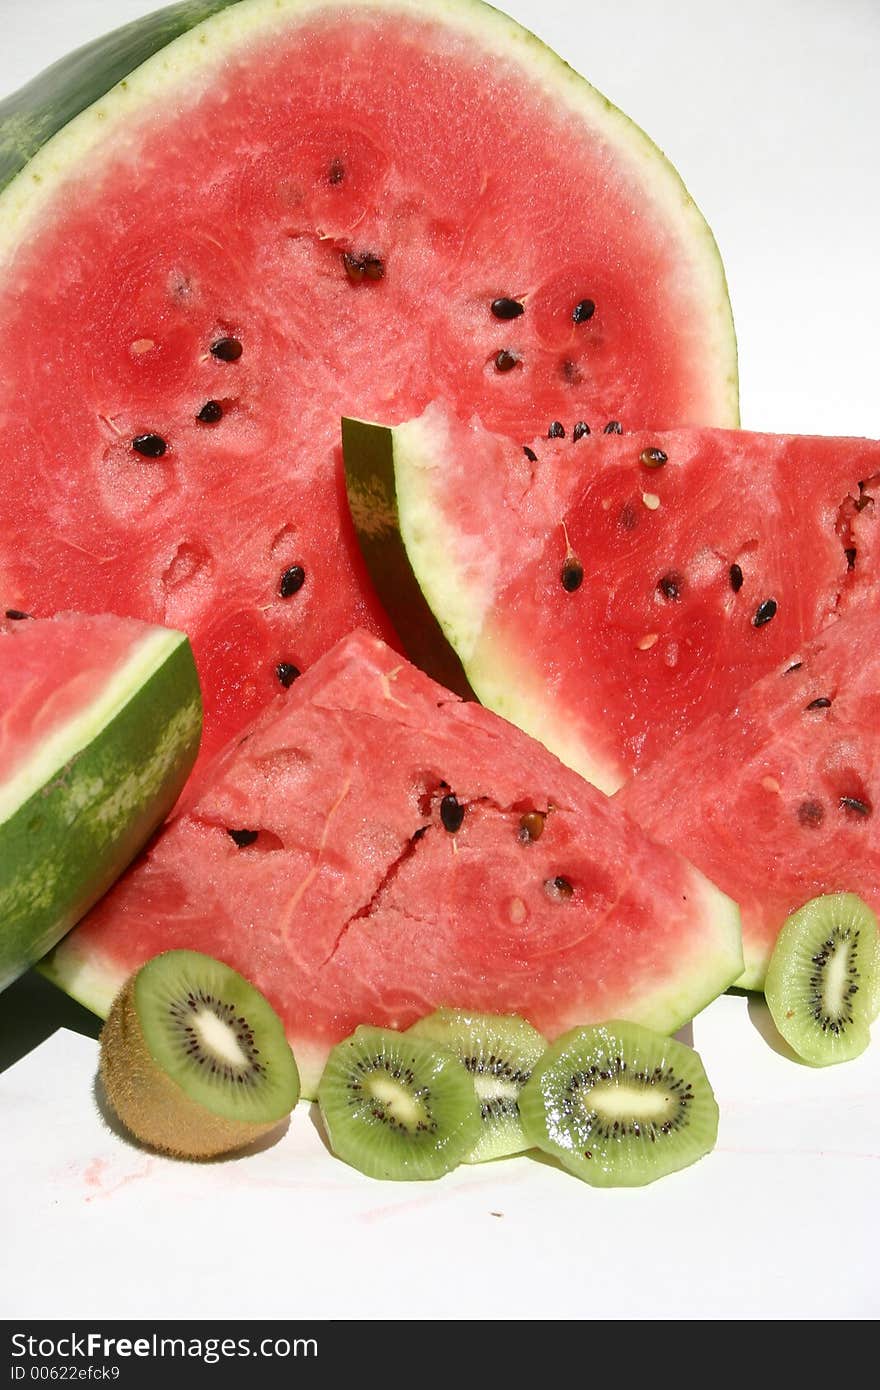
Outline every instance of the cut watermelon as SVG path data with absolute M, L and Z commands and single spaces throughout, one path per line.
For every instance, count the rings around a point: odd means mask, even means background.
M 461 702 L 363 632 L 341 642 L 223 754 L 202 797 L 175 821 L 50 960 L 51 977 L 92 1009 L 105 1013 L 125 976 L 156 952 L 178 947 L 204 951 L 232 965 L 264 992 L 283 1019 L 309 1094 L 313 1092 L 329 1049 L 361 1023 L 403 1028 L 440 1006 L 523 1015 L 549 1037 L 579 1023 L 619 1015 L 667 1032 L 677 1027 L 741 973 L 742 961 L 737 907 L 684 859 L 650 841 L 620 809 L 521 733 L 476 704 Z
M 199 687 L 189 643 L 183 634 L 108 615 L 63 614 L 40 622 L 13 611 L 0 620 L 0 989 L 4 988 L 59 940 L 117 878 L 172 808 L 195 761 L 201 726 Z
M 880 592 L 880 523 L 874 493 L 880 490 L 880 444 L 863 440 L 767 435 L 711 430 L 587 437 L 565 422 L 566 437 L 521 441 L 487 431 L 475 418 L 465 423 L 435 404 L 422 417 L 392 430 L 346 421 L 344 439 L 352 509 L 376 583 L 403 637 L 425 635 L 418 608 L 429 604 L 479 700 L 532 734 L 603 790 L 613 791 L 699 721 L 734 704 L 738 694 L 839 613 Z M 430 653 L 422 639 L 419 661 L 433 675 Z
M 712 716 L 618 793 L 617 799 L 657 840 L 686 848 L 690 858 L 741 905 L 746 970 L 739 984 L 760 989 L 777 935 L 788 915 L 818 894 L 854 892 L 880 914 L 880 605 L 868 605 L 833 623 L 815 640 L 746 692 L 732 716 Z
M 315 0 L 210 0 L 146 18 L 76 55 L 0 106 L 0 142 L 9 183 L 0 200 L 0 337 L 10 344 L 0 385 L 0 598 L 37 614 L 68 606 L 117 611 L 185 628 L 193 641 L 206 698 L 206 752 L 217 748 L 278 690 L 292 668 L 302 669 L 356 624 L 390 635 L 364 570 L 345 507 L 337 430 L 342 412 L 403 420 L 441 390 L 497 427 L 531 435 L 545 417 L 570 416 L 587 393 L 593 410 L 633 425 L 737 421 L 735 347 L 723 273 L 712 236 L 668 162 L 639 130 L 514 21 L 472 0 L 348 0 L 340 6 Z

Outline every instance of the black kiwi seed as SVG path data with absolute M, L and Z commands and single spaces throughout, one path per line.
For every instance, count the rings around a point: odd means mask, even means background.
M 227 829 L 227 834 L 239 848 L 244 848 L 250 846 L 258 839 L 259 831 L 244 829 Z
M 570 556 L 565 559 L 561 572 L 561 579 L 562 585 L 566 592 L 573 593 L 581 587 L 584 577 L 583 566 L 575 556 Z
M 217 422 L 223 417 L 223 409 L 219 401 L 211 399 L 204 404 L 197 414 L 196 419 L 203 423 L 212 424 Z
M 603 428 L 603 433 L 606 434 L 622 435 L 623 431 L 621 423 L 616 420 L 609 420 Z
M 492 314 L 498 319 L 504 321 L 514 320 L 524 313 L 524 305 L 520 302 L 511 298 L 502 297 L 494 299 L 490 306 Z
M 301 673 L 300 669 L 291 663 L 283 661 L 277 664 L 275 670 L 276 675 L 281 684 L 285 688 L 289 688 Z
M 517 365 L 518 357 L 507 349 L 502 349 L 496 355 L 494 361 L 496 370 L 503 373 L 511 370 Z
M 131 442 L 132 449 L 144 457 L 154 459 L 162 457 L 166 453 L 167 445 L 166 440 L 156 433 L 149 432 L 134 437 Z
M 576 442 L 591 433 L 589 425 L 584 421 L 578 421 L 574 426 L 572 438 Z
M 465 814 L 465 808 L 458 800 L 454 793 L 447 793 L 442 799 L 440 805 L 440 816 L 444 829 L 451 834 L 456 833 L 461 827 Z
M 233 336 L 225 336 L 216 340 L 211 344 L 210 351 L 213 356 L 219 360 L 228 363 L 236 362 L 242 355 L 243 346 L 240 340 Z
M 730 566 L 729 575 L 730 586 L 735 594 L 742 588 L 744 580 L 743 572 L 739 564 L 734 563 Z
M 548 438 L 565 438 L 565 429 L 563 425 L 560 421 L 553 421 L 548 429 Z
M 775 599 L 769 598 L 761 603 L 755 613 L 752 619 L 752 624 L 757 628 L 762 626 L 771 621 L 778 611 L 778 605 Z
M 580 324 L 589 321 L 594 315 L 596 306 L 594 301 L 588 298 L 585 298 L 577 303 L 572 310 L 572 318 L 575 324 Z
M 304 568 L 298 564 L 290 567 L 283 572 L 280 581 L 278 592 L 282 598 L 288 598 L 300 590 L 304 584 L 306 576 Z

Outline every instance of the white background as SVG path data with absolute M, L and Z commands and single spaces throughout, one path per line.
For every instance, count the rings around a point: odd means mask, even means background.
M 85 1015 L 31 977 L 4 995 L 0 1009 L 0 1062 L 14 1062 L 0 1079 L 2 1227 L 7 1252 L 0 1278 L 0 1314 L 10 1317 L 208 1316 L 793 1318 L 875 1317 L 880 1310 L 876 1250 L 880 1228 L 880 1043 L 855 1063 L 820 1073 L 798 1066 L 772 1049 L 763 1007 L 738 996 L 721 999 L 694 1024 L 694 1035 L 718 1094 L 723 1118 L 717 1151 L 696 1167 L 642 1191 L 594 1192 L 549 1165 L 525 1158 L 457 1173 L 437 1184 L 374 1184 L 330 1158 L 304 1105 L 280 1143 L 246 1159 L 201 1166 L 174 1164 L 130 1147 L 108 1127 L 91 1098 L 96 1052 Z M 643 126 L 673 160 L 716 234 L 726 266 L 740 345 L 743 424 L 751 428 L 880 436 L 880 103 L 880 5 L 876 0 L 508 0 L 507 7 Z M 0 0 L 0 97 L 81 42 L 155 7 L 145 0 Z

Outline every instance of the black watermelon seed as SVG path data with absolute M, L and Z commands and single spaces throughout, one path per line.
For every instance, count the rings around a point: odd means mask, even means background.
M 550 897 L 567 901 L 573 897 L 574 890 L 570 881 L 562 875 L 558 875 L 552 879 L 545 882 L 545 889 Z
M 507 349 L 503 349 L 497 353 L 494 360 L 496 369 L 500 372 L 508 372 L 517 365 L 518 358 L 511 352 Z
M 575 305 L 572 311 L 572 318 L 575 324 L 580 324 L 588 321 L 594 316 L 596 306 L 593 300 L 587 298 L 580 301 Z
M 797 814 L 800 825 L 816 828 L 821 825 L 824 819 L 825 811 L 821 802 L 814 800 L 805 800 L 799 805 Z
M 571 593 L 579 589 L 583 581 L 584 573 L 582 564 L 573 556 L 566 559 L 561 571 L 561 581 L 565 591 Z
M 502 297 L 494 299 L 490 306 L 492 314 L 497 318 L 504 321 L 514 320 L 524 313 L 524 305 L 519 301 L 506 297 Z
M 275 668 L 276 676 L 284 688 L 289 688 L 296 679 L 301 675 L 301 671 L 293 664 L 286 662 L 279 662 Z
M 562 374 L 565 380 L 570 384 L 575 385 L 580 384 L 583 379 L 583 375 L 578 363 L 569 359 L 565 359 L 562 363 Z
M 328 178 L 331 185 L 338 185 L 343 181 L 345 173 L 344 167 L 340 159 L 334 158 L 330 165 Z
M 589 425 L 584 421 L 579 421 L 574 426 L 572 439 L 576 442 L 591 433 Z
M 553 421 L 548 429 L 548 438 L 565 438 L 565 429 L 561 422 L 557 421 Z
M 346 252 L 342 256 L 343 266 L 347 277 L 351 283 L 356 284 L 362 282 L 364 278 L 364 266 L 362 258 Z
M 621 423 L 615 420 L 612 420 L 607 422 L 603 429 L 603 433 L 608 434 L 622 435 L 623 431 Z
M 771 621 L 778 611 L 778 605 L 775 599 L 769 598 L 760 604 L 753 617 L 752 622 L 755 627 L 760 627 Z
M 652 446 L 643 450 L 640 456 L 640 461 L 643 466 L 650 469 L 656 469 L 662 467 L 668 461 L 668 457 L 666 453 L 658 447 Z
M 872 809 L 871 804 L 859 798 L 851 796 L 840 796 L 839 803 L 841 809 L 858 815 L 864 817 L 870 816 Z
M 384 261 L 381 257 L 371 254 L 367 254 L 362 258 L 363 270 L 366 279 L 372 281 L 378 281 L 384 278 L 385 274 L 385 265 Z
M 818 697 L 807 704 L 805 708 L 808 710 L 821 709 L 825 709 L 830 707 L 832 703 L 831 699 L 827 697 Z
M 210 353 L 219 360 L 229 363 L 236 361 L 242 356 L 243 346 L 240 340 L 232 336 L 227 336 L 219 339 L 211 344 Z
M 212 399 L 207 401 L 198 413 L 196 419 L 201 422 L 211 424 L 218 422 L 223 417 L 223 409 L 221 405 L 218 401 Z
M 153 459 L 162 457 L 165 453 L 167 448 L 166 441 L 156 433 L 146 433 L 132 438 L 131 445 L 132 449 L 145 457 Z
M 254 830 L 242 829 L 236 830 L 228 828 L 227 833 L 238 847 L 243 848 L 253 844 L 258 838 L 259 832 Z
M 666 574 L 659 580 L 657 587 L 659 592 L 669 601 L 678 601 L 681 595 L 681 591 L 684 581 L 680 573 L 672 571 Z
M 848 547 L 843 551 L 847 560 L 847 564 L 848 570 L 853 570 L 855 566 L 857 554 L 857 547 Z
M 537 841 L 541 836 L 544 830 L 545 818 L 543 814 L 535 810 L 524 814 L 520 820 L 518 838 L 524 843 Z
M 528 446 L 523 446 L 523 452 L 529 461 L 535 463 L 537 462 L 537 454 Z
M 15 609 L 9 609 L 5 610 L 5 618 L 12 621 L 18 621 L 30 619 L 31 615 L 23 611 Z
M 729 571 L 729 579 L 732 590 L 736 593 L 741 589 L 744 581 L 743 571 L 738 564 L 731 564 Z
M 279 593 L 282 598 L 288 598 L 300 590 L 305 582 L 305 569 L 300 565 L 293 565 L 284 571 L 281 577 L 279 588 Z
M 440 813 L 441 821 L 445 830 L 450 833 L 456 833 L 462 825 L 465 813 L 465 808 L 458 801 L 454 793 L 449 793 L 442 798 L 440 805 Z
M 623 506 L 620 511 L 618 519 L 619 524 L 624 530 L 629 531 L 636 529 L 638 525 L 638 513 L 631 503 L 627 502 Z
M 801 669 L 803 665 L 803 661 L 797 661 L 790 665 L 782 674 L 788 674 L 795 671 Z

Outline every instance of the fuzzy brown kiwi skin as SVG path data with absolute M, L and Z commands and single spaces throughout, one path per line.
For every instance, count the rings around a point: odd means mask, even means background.
M 167 1076 L 151 1055 L 143 1034 L 134 1001 L 134 976 L 117 996 L 100 1035 L 100 1077 L 108 1100 L 113 1110 L 133 1136 L 151 1148 L 178 1158 L 197 1159 L 211 1158 L 234 1152 L 278 1128 L 282 1121 L 259 1123 L 236 1121 L 212 1114 L 207 1108 L 189 1099 L 181 1087 Z

